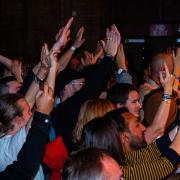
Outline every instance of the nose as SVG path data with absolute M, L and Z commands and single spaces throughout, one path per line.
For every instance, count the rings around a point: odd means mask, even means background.
M 137 101 L 137 104 L 140 109 L 142 108 L 142 103 L 141 105 L 140 101 Z

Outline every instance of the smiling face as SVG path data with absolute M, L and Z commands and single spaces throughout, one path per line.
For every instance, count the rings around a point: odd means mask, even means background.
M 141 105 L 139 101 L 140 99 L 139 95 L 137 91 L 134 90 L 130 92 L 128 96 L 128 98 L 125 104 L 125 106 L 128 110 L 128 111 L 134 115 L 135 117 L 139 117 L 139 113 L 142 106 Z
M 32 113 L 29 105 L 25 99 L 23 97 L 21 100 L 20 98 L 17 102 L 18 106 L 22 109 L 22 116 L 20 116 L 21 120 L 22 121 L 18 124 L 20 124 L 20 128 L 26 126 L 30 119 L 31 119 Z

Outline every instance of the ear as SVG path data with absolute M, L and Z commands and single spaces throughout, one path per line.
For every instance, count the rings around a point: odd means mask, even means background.
M 124 132 L 120 133 L 120 139 L 122 143 L 123 144 L 124 144 L 128 143 L 129 139 L 129 136 L 127 132 Z
M 22 118 L 20 116 L 16 116 L 14 119 L 14 124 L 18 126 L 20 126 L 22 122 Z

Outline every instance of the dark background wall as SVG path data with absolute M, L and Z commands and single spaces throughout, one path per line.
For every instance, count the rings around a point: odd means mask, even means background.
M 129 0 L 124 1 L 120 0 L 43 0 L 0 0 L 0 53 L 8 57 L 22 57 L 25 62 L 32 63 L 37 62 L 40 53 L 41 45 L 46 41 L 51 45 L 54 40 L 54 37 L 59 27 L 65 23 L 71 15 L 75 16 L 75 20 L 72 26 L 72 37 L 79 27 L 83 25 L 86 29 L 85 31 L 86 43 L 84 48 L 92 50 L 98 40 L 104 37 L 106 27 L 115 22 L 121 31 L 124 42 L 126 38 L 135 37 L 146 38 L 147 40 L 145 44 L 125 44 L 127 50 L 130 55 L 133 54 L 136 63 L 141 64 L 144 59 L 143 55 L 147 50 L 146 50 L 149 45 L 156 44 L 158 47 L 165 44 L 168 46 L 172 46 L 176 45 L 176 39 L 179 35 L 177 30 L 180 26 L 180 0 L 137 0 L 133 1 Z M 172 33 L 169 37 L 155 38 L 149 37 L 149 26 L 153 23 L 164 23 L 172 25 Z

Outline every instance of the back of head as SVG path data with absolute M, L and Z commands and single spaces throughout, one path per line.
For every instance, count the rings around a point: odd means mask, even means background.
M 65 163 L 63 168 L 62 175 L 62 180 L 91 180 L 120 179 L 122 176 L 122 172 L 120 169 L 120 167 L 114 159 L 108 154 L 104 151 L 96 148 L 88 148 L 90 149 L 86 149 L 75 152 L 69 156 L 69 157 Z
M 89 100 L 84 103 L 81 108 L 80 111 L 78 119 L 78 121 L 74 130 L 74 141 L 79 143 L 82 131 L 82 130 L 85 124 L 86 124 L 90 121 L 95 118 L 104 116 L 106 113 L 110 111 L 115 109 L 115 107 L 109 100 L 103 99 L 91 99 L 93 100 Z
M 12 129 L 13 127 L 12 123 L 13 119 L 17 116 L 21 116 L 22 114 L 22 109 L 18 106 L 17 102 L 18 100 L 23 98 L 23 96 L 16 94 L 8 94 L 0 96 L 0 128 L 0 136 L 2 136 L 6 134 L 8 130 Z
M 150 65 L 151 69 L 151 78 L 158 84 L 160 84 L 159 77 L 159 72 L 163 70 L 164 70 L 164 63 L 166 63 L 170 73 L 173 73 L 173 59 L 171 55 L 166 53 L 159 53 L 153 57 Z
M 109 154 L 110 153 L 113 158 L 116 159 L 119 164 L 123 164 L 124 162 L 124 156 L 122 146 L 120 142 L 119 133 L 119 127 L 117 123 L 113 120 L 104 118 L 96 118 L 86 124 L 83 129 L 81 139 L 81 147 L 84 148 L 90 148 L 94 147 L 106 150 Z
M 120 83 L 113 85 L 108 91 L 108 93 L 107 98 L 112 102 L 115 104 L 119 103 L 124 105 L 126 102 L 128 98 L 129 93 L 134 90 L 136 90 L 134 86 L 130 84 L 124 83 Z
M 123 108 L 112 110 L 114 111 L 108 112 L 105 116 L 105 118 L 114 120 L 118 125 L 119 127 L 119 132 L 123 132 L 128 129 L 128 125 L 125 118 L 124 118 L 123 114 L 129 112 L 127 108 L 123 107 Z
M 103 167 L 102 166 L 101 159 L 102 159 L 104 155 L 103 152 L 97 149 L 89 148 L 91 149 L 87 149 L 79 151 L 72 153 L 66 161 L 63 167 L 62 175 L 62 179 L 65 180 L 103 180 L 104 178 L 102 171 Z

